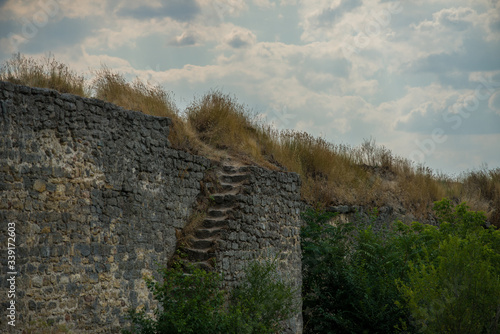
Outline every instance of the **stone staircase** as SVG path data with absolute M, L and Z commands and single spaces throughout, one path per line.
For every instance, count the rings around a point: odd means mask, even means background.
M 250 177 L 244 166 L 228 165 L 223 165 L 221 169 L 216 173 L 221 191 L 211 195 L 212 204 L 208 210 L 207 215 L 201 225 L 195 229 L 191 235 L 187 236 L 187 246 L 183 247 L 183 252 L 187 254 L 188 261 L 200 268 L 206 270 L 213 270 L 214 266 L 215 252 L 217 247 L 217 243 L 220 239 L 222 234 L 229 226 L 229 221 L 233 219 L 233 213 L 237 206 L 237 196 L 243 192 L 243 186 Z

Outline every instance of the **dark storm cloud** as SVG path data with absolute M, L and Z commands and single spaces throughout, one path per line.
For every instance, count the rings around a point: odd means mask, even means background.
M 195 0 L 170 0 L 165 2 L 164 2 L 160 8 L 155 8 L 148 6 L 141 6 L 135 9 L 123 8 L 118 11 L 118 15 L 129 16 L 139 20 L 146 19 L 164 17 L 169 17 L 178 21 L 190 21 L 200 12 L 200 8 L 198 4 Z

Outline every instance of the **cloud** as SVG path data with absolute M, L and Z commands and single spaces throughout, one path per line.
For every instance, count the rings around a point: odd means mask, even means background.
M 488 102 L 488 105 L 490 109 L 499 115 L 500 115 L 500 90 L 491 95 L 491 96 Z
M 20 24 L 10 25 L 11 32 L 16 35 L 11 42 L 16 45 L 7 46 L 11 52 L 18 52 L 31 54 L 34 53 L 54 52 L 60 48 L 69 47 L 80 44 L 92 31 L 92 26 L 88 21 L 81 19 L 62 18 L 61 20 L 51 21 L 46 21 L 49 23 L 42 25 L 37 25 L 32 22 L 24 21 Z
M 183 22 L 193 20 L 200 12 L 200 7 L 195 0 L 170 0 L 165 2 L 161 2 L 160 6 L 155 6 L 157 7 L 143 5 L 135 8 L 125 7 L 120 9 L 117 13 L 118 15 L 132 17 L 138 20 L 157 18 L 169 17 L 175 20 Z
M 248 7 L 245 0 L 198 0 L 203 12 L 202 19 L 212 24 L 217 24 L 226 20 L 233 17 L 237 17 L 248 9 Z
M 436 129 L 440 129 L 448 134 L 455 134 L 468 135 L 495 133 L 500 133 L 500 117 L 488 111 L 486 100 L 490 97 L 486 87 L 480 87 L 479 93 L 474 90 L 467 90 L 460 94 L 452 90 L 434 85 L 432 89 L 429 86 L 421 91 L 427 97 L 416 99 L 421 102 L 408 111 L 403 108 L 403 114 L 397 121 L 395 125 L 395 130 L 425 134 L 430 134 Z
M 292 6 L 297 4 L 297 0 L 281 0 L 280 2 L 280 6 Z
M 227 44 L 233 48 L 237 49 L 244 48 L 248 47 L 252 45 L 256 42 L 256 37 L 251 31 L 237 30 L 233 30 L 230 34 L 226 36 L 226 44 Z
M 433 20 L 427 20 L 423 21 L 416 25 L 413 25 L 417 31 L 423 31 L 446 28 L 455 31 L 461 31 L 465 30 L 471 26 L 475 18 L 477 18 L 477 12 L 470 8 L 461 7 L 457 8 L 445 8 L 437 12 L 433 13 Z
M 253 3 L 260 8 L 267 9 L 275 7 L 275 3 L 268 0 L 253 0 Z
M 435 54 L 431 54 L 415 61 L 410 70 L 422 73 L 422 71 L 436 73 L 452 72 L 457 70 L 464 71 L 490 71 L 498 68 L 499 63 L 497 54 L 500 54 L 500 43 L 489 43 L 479 38 L 479 34 L 475 34 L 469 38 L 462 40 L 463 47 L 458 51 L 446 52 L 442 52 Z
M 315 21 L 315 25 L 323 27 L 326 26 L 330 26 L 336 23 L 345 13 L 350 11 L 362 5 L 362 0 L 341 0 L 337 6 L 332 7 L 332 6 L 322 9 L 319 14 L 316 15 L 311 18 L 312 21 Z
M 178 46 L 192 46 L 196 45 L 199 38 L 199 37 L 196 32 L 192 31 L 185 31 L 180 35 L 171 40 L 169 44 L 171 45 Z

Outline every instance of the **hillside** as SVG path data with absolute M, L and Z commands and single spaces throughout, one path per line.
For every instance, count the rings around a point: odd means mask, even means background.
M 133 82 L 127 82 L 124 76 L 105 67 L 92 73 L 94 79 L 88 80 L 71 70 L 68 66 L 52 58 L 38 60 L 18 54 L 1 66 L 0 80 L 30 86 L 55 89 L 61 92 L 101 99 L 132 110 L 138 110 L 150 115 L 170 117 L 173 123 L 169 138 L 172 147 L 220 161 L 229 157 L 246 165 L 256 165 L 275 170 L 298 172 L 302 179 L 302 199 L 314 206 L 326 207 L 334 205 L 356 205 L 368 208 L 385 206 L 405 211 L 418 218 L 427 218 L 431 212 L 432 203 L 446 197 L 456 203 L 467 202 L 472 210 L 486 212 L 489 222 L 500 227 L 500 169 L 468 171 L 454 177 L 440 174 L 425 166 L 418 165 L 407 159 L 394 155 L 389 148 L 377 146 L 374 139 L 365 140 L 359 147 L 335 144 L 309 134 L 292 130 L 278 130 L 259 120 L 235 98 L 220 91 L 210 91 L 202 97 L 194 100 L 183 112 L 179 110 L 168 92 L 159 86 L 152 86 L 137 79 Z

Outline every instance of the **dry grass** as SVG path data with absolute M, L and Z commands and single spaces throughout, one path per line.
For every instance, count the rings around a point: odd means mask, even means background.
M 253 121 L 251 116 L 246 110 L 244 106 L 236 102 L 234 98 L 219 91 L 212 91 L 201 98 L 194 101 L 186 108 L 187 122 L 197 133 L 200 139 L 208 145 L 217 149 L 227 150 L 234 155 L 238 155 L 243 153 L 244 157 L 253 161 L 264 163 L 261 152 L 258 129 Z
M 66 65 L 57 61 L 52 57 L 48 57 L 38 60 L 22 55 L 18 53 L 4 63 L 0 70 L 0 80 L 28 86 L 54 89 L 64 93 L 69 93 L 81 96 L 89 96 L 89 92 L 85 85 L 85 78 L 73 71 Z
M 349 156 L 345 146 L 338 146 L 304 132 L 286 131 L 274 132 L 272 138 L 272 145 L 268 145 L 267 152 L 277 161 L 288 169 L 301 175 L 303 179 L 302 195 L 308 202 L 316 204 L 321 203 L 325 205 L 347 203 L 367 204 L 374 199 L 371 195 L 374 189 L 375 183 L 370 180 L 369 174 L 359 166 L 355 164 Z
M 487 212 L 490 222 L 500 227 L 500 168 L 489 170 L 484 168 L 477 170 L 462 174 L 459 179 L 461 187 L 461 197 L 473 208 Z
M 131 83 L 127 82 L 123 75 L 114 72 L 105 66 L 94 72 L 95 76 L 92 83 L 92 87 L 96 98 L 108 101 L 131 110 L 139 110 L 150 115 L 156 116 L 171 117 L 177 115 L 178 111 L 169 94 L 163 90 L 160 86 L 153 86 L 145 84 L 138 79 Z
M 118 105 L 131 110 L 137 110 L 153 116 L 169 117 L 172 121 L 172 127 L 169 136 L 169 140 L 174 148 L 181 149 L 195 153 L 216 154 L 199 140 L 196 134 L 187 123 L 179 116 L 179 112 L 170 94 L 164 90 L 161 86 L 155 86 L 147 84 L 137 78 L 131 83 L 127 82 L 123 75 L 114 72 L 105 66 L 102 66 L 102 68 L 94 72 L 95 76 L 91 84 L 95 97 Z
M 265 124 L 258 123 L 251 113 L 233 97 L 218 91 L 212 91 L 191 103 L 182 118 L 171 96 L 162 87 L 149 85 L 137 79 L 130 84 L 123 76 L 104 67 L 94 73 L 95 77 L 86 90 L 84 77 L 76 74 L 65 65 L 50 57 L 39 61 L 17 54 L 3 65 L 0 75 L 0 79 L 25 85 L 50 88 L 87 97 L 92 92 L 95 97 L 114 103 L 128 109 L 139 110 L 147 114 L 172 118 L 173 125 L 169 137 L 173 147 L 219 160 L 228 156 L 274 169 L 285 169 L 302 175 L 302 198 L 312 204 L 322 206 L 334 204 L 345 204 L 375 206 L 390 205 L 401 205 L 420 217 L 427 217 L 434 201 L 447 197 L 451 198 L 456 202 L 466 201 L 473 210 L 482 210 L 487 212 L 490 220 L 500 226 L 500 168 L 492 170 L 483 169 L 462 174 L 459 178 L 452 178 L 445 175 L 437 175 L 427 167 L 415 165 L 412 161 L 396 156 L 387 148 L 377 145 L 373 139 L 366 140 L 358 147 L 334 144 L 304 132 L 288 131 L 279 131 Z

